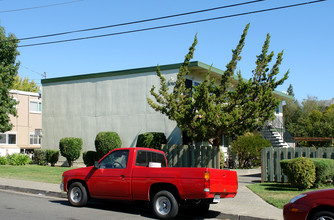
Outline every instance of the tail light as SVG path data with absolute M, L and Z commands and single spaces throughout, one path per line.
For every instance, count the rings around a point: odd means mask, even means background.
M 210 192 L 210 173 L 208 172 L 204 172 L 204 192 Z

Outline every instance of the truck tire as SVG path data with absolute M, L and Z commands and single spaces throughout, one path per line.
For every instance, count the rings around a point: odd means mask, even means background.
M 79 182 L 75 182 L 70 185 L 67 195 L 68 197 L 68 202 L 69 200 L 70 204 L 77 207 L 81 207 L 86 205 L 88 200 L 88 196 L 86 188 Z
M 171 219 L 175 217 L 178 214 L 179 210 L 179 204 L 175 198 L 175 197 L 171 192 L 163 190 L 164 191 L 160 191 L 156 194 L 155 195 L 153 199 L 153 209 L 156 216 L 161 219 Z

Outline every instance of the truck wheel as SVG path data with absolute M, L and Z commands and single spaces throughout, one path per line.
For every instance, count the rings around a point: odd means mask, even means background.
M 79 182 L 75 182 L 70 185 L 67 195 L 68 197 L 68 201 L 69 201 L 71 205 L 79 207 L 84 206 L 87 204 L 88 198 L 87 191 L 85 187 Z
M 163 219 L 171 219 L 175 217 L 178 213 L 179 209 L 179 205 L 173 194 L 168 191 L 160 191 L 154 196 L 153 201 L 153 208 L 154 212 L 158 218 Z

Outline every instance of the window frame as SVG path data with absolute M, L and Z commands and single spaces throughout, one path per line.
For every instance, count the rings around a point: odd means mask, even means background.
M 39 100 L 30 100 L 29 103 L 29 112 L 32 113 L 40 113 L 38 114 L 42 113 L 42 102 Z M 37 103 L 37 111 L 32 110 L 31 105 L 33 103 Z
M 138 150 L 136 153 L 136 155 L 135 166 L 144 167 L 149 167 L 149 163 L 152 162 L 154 162 L 152 158 L 153 154 L 159 155 L 163 155 L 162 156 L 164 160 L 164 163 L 161 163 L 161 167 L 167 167 L 167 164 L 165 159 L 165 155 L 162 153 L 157 152 L 153 151 L 143 150 Z M 145 152 L 146 154 L 146 159 L 145 166 L 143 163 L 139 163 L 137 162 L 138 158 L 140 152 Z M 148 153 L 151 153 L 151 160 L 148 159 Z M 158 161 L 157 163 L 159 163 Z
M 1 133 L 1 135 L 5 135 L 6 141 L 5 139 L 5 143 L 0 143 L 0 145 L 17 145 L 17 133 L 13 133 L 12 132 L 8 133 Z M 15 143 L 10 143 L 11 141 L 9 140 L 11 140 L 9 136 L 11 135 L 15 135 Z

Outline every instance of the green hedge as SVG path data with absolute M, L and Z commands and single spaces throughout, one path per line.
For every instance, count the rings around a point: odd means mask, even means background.
M 59 147 L 61 155 L 65 157 L 67 159 L 68 165 L 71 167 L 73 165 L 73 161 L 77 160 L 80 156 L 80 153 L 82 149 L 82 145 L 83 143 L 81 138 L 69 137 L 65 137 L 67 138 L 62 138 L 59 143 Z
M 168 142 L 164 133 L 156 132 L 148 132 L 139 135 L 138 138 L 136 145 L 136 147 L 143 147 L 152 148 L 160 150 L 162 144 L 166 144 Z
M 9 162 L 7 162 L 7 158 L 4 156 L 0 156 L 0 165 L 5 165 Z
M 15 153 L 11 155 L 8 155 L 7 157 L 7 161 L 9 165 L 13 165 L 18 166 L 23 165 L 27 165 L 31 163 L 32 163 L 32 162 L 31 158 L 27 155 L 23 154 Z
M 54 166 L 58 161 L 59 157 L 59 151 L 55 150 L 47 149 L 46 152 L 46 161 L 52 165 L 50 166 Z
M 312 158 L 311 161 L 315 164 L 316 170 L 316 180 L 315 182 L 317 185 L 326 183 L 334 179 L 334 160 L 330 159 L 320 158 Z
M 99 160 L 97 154 L 97 152 L 93 151 L 87 151 L 83 152 L 83 159 L 84 163 L 86 166 L 90 166 L 94 165 L 94 162 Z
M 95 142 L 95 146 L 97 154 L 99 159 L 101 158 L 110 151 L 117 148 L 120 148 L 122 144 L 122 142 L 119 136 L 116 132 L 99 132 L 96 137 Z
M 42 149 L 35 149 L 34 152 L 33 162 L 38 165 L 47 165 L 46 150 Z
M 301 190 L 306 189 L 312 187 L 316 179 L 316 171 L 315 164 L 308 158 L 300 157 L 295 159 L 287 160 L 283 160 L 280 162 L 283 170 L 283 173 L 287 175 L 289 181 L 292 187 L 295 187 Z

